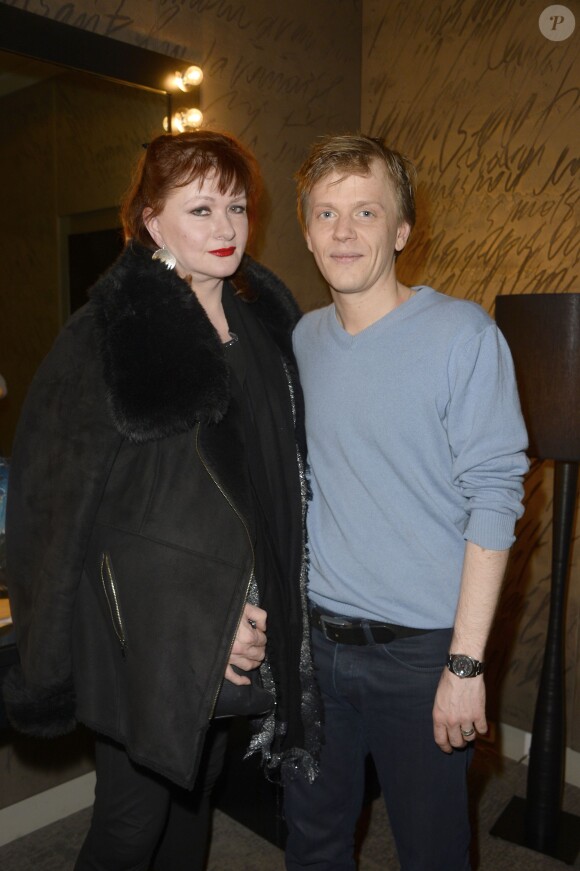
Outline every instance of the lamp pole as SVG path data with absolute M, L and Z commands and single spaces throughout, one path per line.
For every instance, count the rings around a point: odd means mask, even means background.
M 529 761 L 525 818 L 525 844 L 541 852 L 557 851 L 564 776 L 565 729 L 564 656 L 564 634 L 567 592 L 567 580 L 578 476 L 578 462 L 556 462 L 554 484 L 552 570 L 548 630 L 534 719 Z
M 569 561 L 573 530 L 580 455 L 580 294 L 528 294 L 496 297 L 496 321 L 508 341 L 514 360 L 524 416 L 528 427 L 531 457 L 555 460 L 554 479 L 552 565 L 548 627 L 532 732 L 526 799 L 513 798 L 491 830 L 492 834 L 550 855 L 572 865 L 580 848 L 580 819 L 562 811 L 566 733 L 566 706 L 564 672 L 564 648 Z

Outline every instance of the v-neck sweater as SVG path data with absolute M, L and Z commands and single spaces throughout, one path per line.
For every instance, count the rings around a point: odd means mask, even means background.
M 523 476 L 527 469 L 527 436 L 521 413 L 510 351 L 494 321 L 475 303 L 446 296 L 422 285 L 402 304 L 354 336 L 340 325 L 334 305 L 306 314 L 294 330 L 294 346 L 305 397 L 311 500 L 307 519 L 310 555 L 309 594 L 314 602 L 334 612 L 422 628 L 442 628 L 454 625 L 466 539 L 493 550 L 508 549 L 513 542 L 515 521 L 522 515 Z

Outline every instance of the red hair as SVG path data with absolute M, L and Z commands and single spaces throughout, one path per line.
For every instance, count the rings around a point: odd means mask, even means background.
M 248 221 L 251 235 L 255 224 L 261 187 L 261 181 L 256 159 L 233 136 L 206 130 L 197 130 L 175 135 L 167 134 L 159 136 L 149 144 L 137 167 L 134 180 L 121 205 L 121 216 L 125 240 L 134 239 L 152 249 L 157 248 L 145 225 L 143 217 L 144 210 L 149 209 L 152 217 L 161 213 L 168 197 L 175 188 L 184 186 L 197 179 L 201 181 L 209 174 L 216 173 L 218 190 L 222 195 L 231 191 L 236 195 L 243 192 L 246 196 Z

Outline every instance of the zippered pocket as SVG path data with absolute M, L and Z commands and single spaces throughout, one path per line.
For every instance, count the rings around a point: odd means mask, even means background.
M 110 556 L 107 552 L 103 552 L 101 557 L 100 572 L 101 581 L 108 606 L 114 630 L 117 636 L 121 646 L 121 653 L 125 657 L 126 649 L 126 635 L 120 607 L 117 587 L 111 561 Z

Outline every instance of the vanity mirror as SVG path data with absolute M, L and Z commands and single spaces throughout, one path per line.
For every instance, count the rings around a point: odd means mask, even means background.
M 86 290 L 114 258 L 122 246 L 117 206 L 130 180 L 132 169 L 144 143 L 163 132 L 163 118 L 170 117 L 176 72 L 183 78 L 193 60 L 180 60 L 111 39 L 0 3 L 0 159 L 3 181 L 0 191 L 0 242 L 3 267 L 0 273 L 0 372 L 8 383 L 8 395 L 0 407 L 0 456 L 8 456 L 21 403 L 34 373 L 66 318 L 86 299 Z M 196 105 L 197 91 L 188 95 L 188 104 Z

